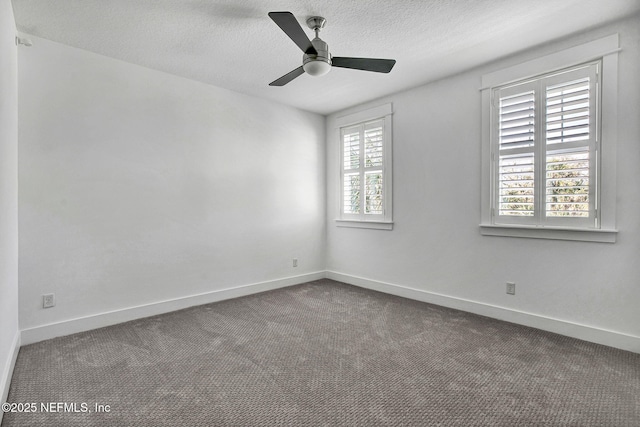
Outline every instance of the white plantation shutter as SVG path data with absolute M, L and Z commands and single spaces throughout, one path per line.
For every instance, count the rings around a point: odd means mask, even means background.
M 590 214 L 590 169 L 589 152 L 588 148 L 578 151 L 554 155 L 547 155 L 546 168 L 546 217 L 577 217 L 588 218 Z
M 540 113 L 544 118 L 544 148 L 545 162 L 540 185 L 544 190 L 544 223 L 552 225 L 571 225 L 585 227 L 597 227 L 596 196 L 597 158 L 597 128 L 598 110 L 596 102 L 598 98 L 598 63 L 551 76 L 542 81 L 541 91 L 544 98 L 544 111 Z
M 342 211 L 346 214 L 359 214 L 361 210 L 360 196 L 361 192 L 360 187 L 360 173 L 350 173 L 344 175 L 343 202 L 344 210 Z
M 494 165 L 495 189 L 493 223 L 508 223 L 535 225 L 559 225 L 573 227 L 597 227 L 596 176 L 598 101 L 598 62 L 495 89 L 493 108 L 495 137 Z
M 378 119 L 378 121 L 366 124 L 364 127 L 365 157 L 366 160 L 365 167 L 382 167 L 383 159 L 383 130 L 382 121 Z
M 365 160 L 364 164 L 365 174 L 365 214 L 374 215 L 381 215 L 384 213 L 383 200 L 384 194 L 382 168 L 383 164 L 383 120 L 378 120 L 364 125 L 364 146 Z
M 535 91 L 527 85 L 520 85 L 516 87 L 504 90 L 499 100 L 498 169 L 498 215 L 504 217 L 532 217 L 534 213 L 535 189 L 534 182 L 535 136 Z
M 500 156 L 499 167 L 498 214 L 502 216 L 534 216 L 534 153 L 526 153 L 520 155 Z
M 534 130 L 535 121 L 534 117 L 535 109 L 535 101 L 534 90 L 521 93 L 510 96 L 505 96 L 500 99 L 500 138 L 499 143 L 501 152 L 504 150 L 511 150 L 517 148 L 528 148 L 534 146 L 535 128 Z
M 583 141 L 589 139 L 590 131 L 590 105 L 591 95 L 589 78 L 584 78 L 577 81 L 568 82 L 546 87 L 546 144 L 560 144 L 573 141 Z
M 360 127 L 359 126 L 344 129 L 342 133 L 343 147 L 343 198 L 342 202 L 343 206 L 343 213 L 348 214 L 359 214 L 361 210 L 360 167 L 360 140 Z
M 597 109 L 595 104 L 596 98 L 596 89 L 597 71 L 595 67 L 574 71 L 565 75 L 551 77 L 545 84 L 545 131 L 546 151 L 545 184 L 545 215 L 549 220 L 564 221 L 571 220 L 589 225 L 595 224 L 595 187 L 592 180 L 596 173 L 595 165 L 596 135 L 595 126 Z
M 384 118 L 341 129 L 342 149 L 342 186 L 341 213 L 343 218 L 372 219 L 378 217 L 382 218 L 385 213 L 385 193 L 384 178 L 385 156 L 384 137 L 385 133 L 384 126 L 385 120 Z
M 365 172 L 365 192 L 366 196 L 365 203 L 365 214 L 380 215 L 384 214 L 383 207 L 383 178 L 381 172 Z
M 360 133 L 358 127 L 354 127 L 343 130 L 343 158 L 344 164 L 343 166 L 345 170 L 358 169 L 360 161 Z

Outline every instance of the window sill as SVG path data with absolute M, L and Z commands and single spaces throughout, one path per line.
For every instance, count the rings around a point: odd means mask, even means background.
M 336 225 L 339 227 L 362 228 L 372 229 L 387 230 L 393 230 L 393 222 L 385 221 L 370 221 L 350 220 L 336 219 Z
M 594 242 L 611 243 L 615 243 L 618 231 L 613 229 L 572 229 L 556 227 L 542 227 L 526 226 L 504 225 L 480 224 L 481 235 L 494 236 L 547 239 Z

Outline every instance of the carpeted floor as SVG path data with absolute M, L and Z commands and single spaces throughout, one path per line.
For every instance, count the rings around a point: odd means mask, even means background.
M 457 311 L 362 289 L 328 280 L 323 280 L 198 307 L 25 346 L 20 351 L 7 401 L 37 405 L 35 413 L 5 413 L 2 427 L 30 426 L 496 426 L 640 426 L 640 355 Z M 96 404 L 109 405 L 109 412 L 96 412 Z

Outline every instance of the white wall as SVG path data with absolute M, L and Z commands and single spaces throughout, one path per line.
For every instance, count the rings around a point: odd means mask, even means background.
M 127 318 L 119 310 L 264 282 L 276 286 L 304 280 L 327 268 L 333 277 L 360 284 L 640 351 L 640 315 L 636 305 L 640 298 L 640 224 L 638 220 L 640 145 L 639 35 L 638 17 L 573 37 L 455 76 L 330 116 L 326 121 L 326 166 L 324 117 L 132 65 L 33 37 L 34 46 L 19 52 L 20 327 L 30 340 L 74 331 L 71 322 L 82 330 Z M 615 32 L 621 36 L 618 142 L 618 243 L 606 244 L 480 236 L 480 75 Z M 336 116 L 388 102 L 394 104 L 394 231 L 337 228 L 338 142 L 334 125 Z M 41 294 L 55 292 L 58 305 L 52 309 L 41 309 Z M 517 282 L 517 296 L 505 296 L 505 281 Z M 462 173 L 447 174 L 447 165 L 457 162 Z M 3 291 L 15 296 L 15 279 Z M 9 215 L 9 240 L 16 234 Z M 300 260 L 297 268 L 290 267 L 293 256 Z
M 327 120 L 328 149 L 327 266 L 333 277 L 354 283 L 572 335 L 640 352 L 640 215 L 640 167 L 640 92 L 639 21 L 636 17 L 547 45 L 495 63 L 329 116 Z M 618 187 L 617 225 L 620 232 L 616 244 L 574 242 L 485 236 L 480 236 L 481 75 L 601 37 L 619 32 L 622 51 L 619 57 Z M 337 228 L 333 220 L 338 214 L 339 167 L 338 134 L 335 128 L 336 117 L 387 102 L 393 102 L 394 231 Z M 505 295 L 506 281 L 517 282 L 517 295 Z M 448 170 L 455 164 L 456 172 Z
M 20 319 L 24 342 L 153 313 L 142 310 L 97 320 L 84 319 L 67 328 L 33 335 L 35 329 L 59 322 L 263 282 L 275 287 L 315 277 L 311 273 L 325 271 L 325 117 L 133 65 L 31 36 L 33 47 L 20 51 L 19 97 Z M 57 307 L 43 310 L 41 294 L 56 293 Z M 185 305 L 206 302 L 203 298 L 187 299 Z M 165 304 L 159 312 L 181 307 Z M 294 256 L 299 259 L 298 268 L 291 267 Z
M 16 32 L 11 0 L 0 0 L 0 402 L 5 402 L 13 366 L 19 345 L 18 310 L 18 189 L 17 178 L 18 174 L 17 155 L 18 127 L 17 104 L 18 97 L 17 84 L 17 48 L 14 41 Z M 0 412 L 0 422 L 3 417 Z

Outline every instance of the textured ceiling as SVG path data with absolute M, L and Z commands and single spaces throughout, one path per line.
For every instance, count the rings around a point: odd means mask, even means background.
M 431 81 L 545 42 L 603 24 L 640 11 L 640 1 L 632 0 L 290 0 L 12 0 L 18 31 L 158 70 L 324 114 Z M 315 15 L 325 16 L 327 24 L 320 34 L 334 56 L 396 58 L 397 63 L 390 75 L 335 68 L 328 75 L 314 78 L 305 74 L 283 87 L 269 87 L 268 83 L 301 65 L 302 53 L 266 14 L 270 11 L 291 11 L 303 26 L 307 17 Z

